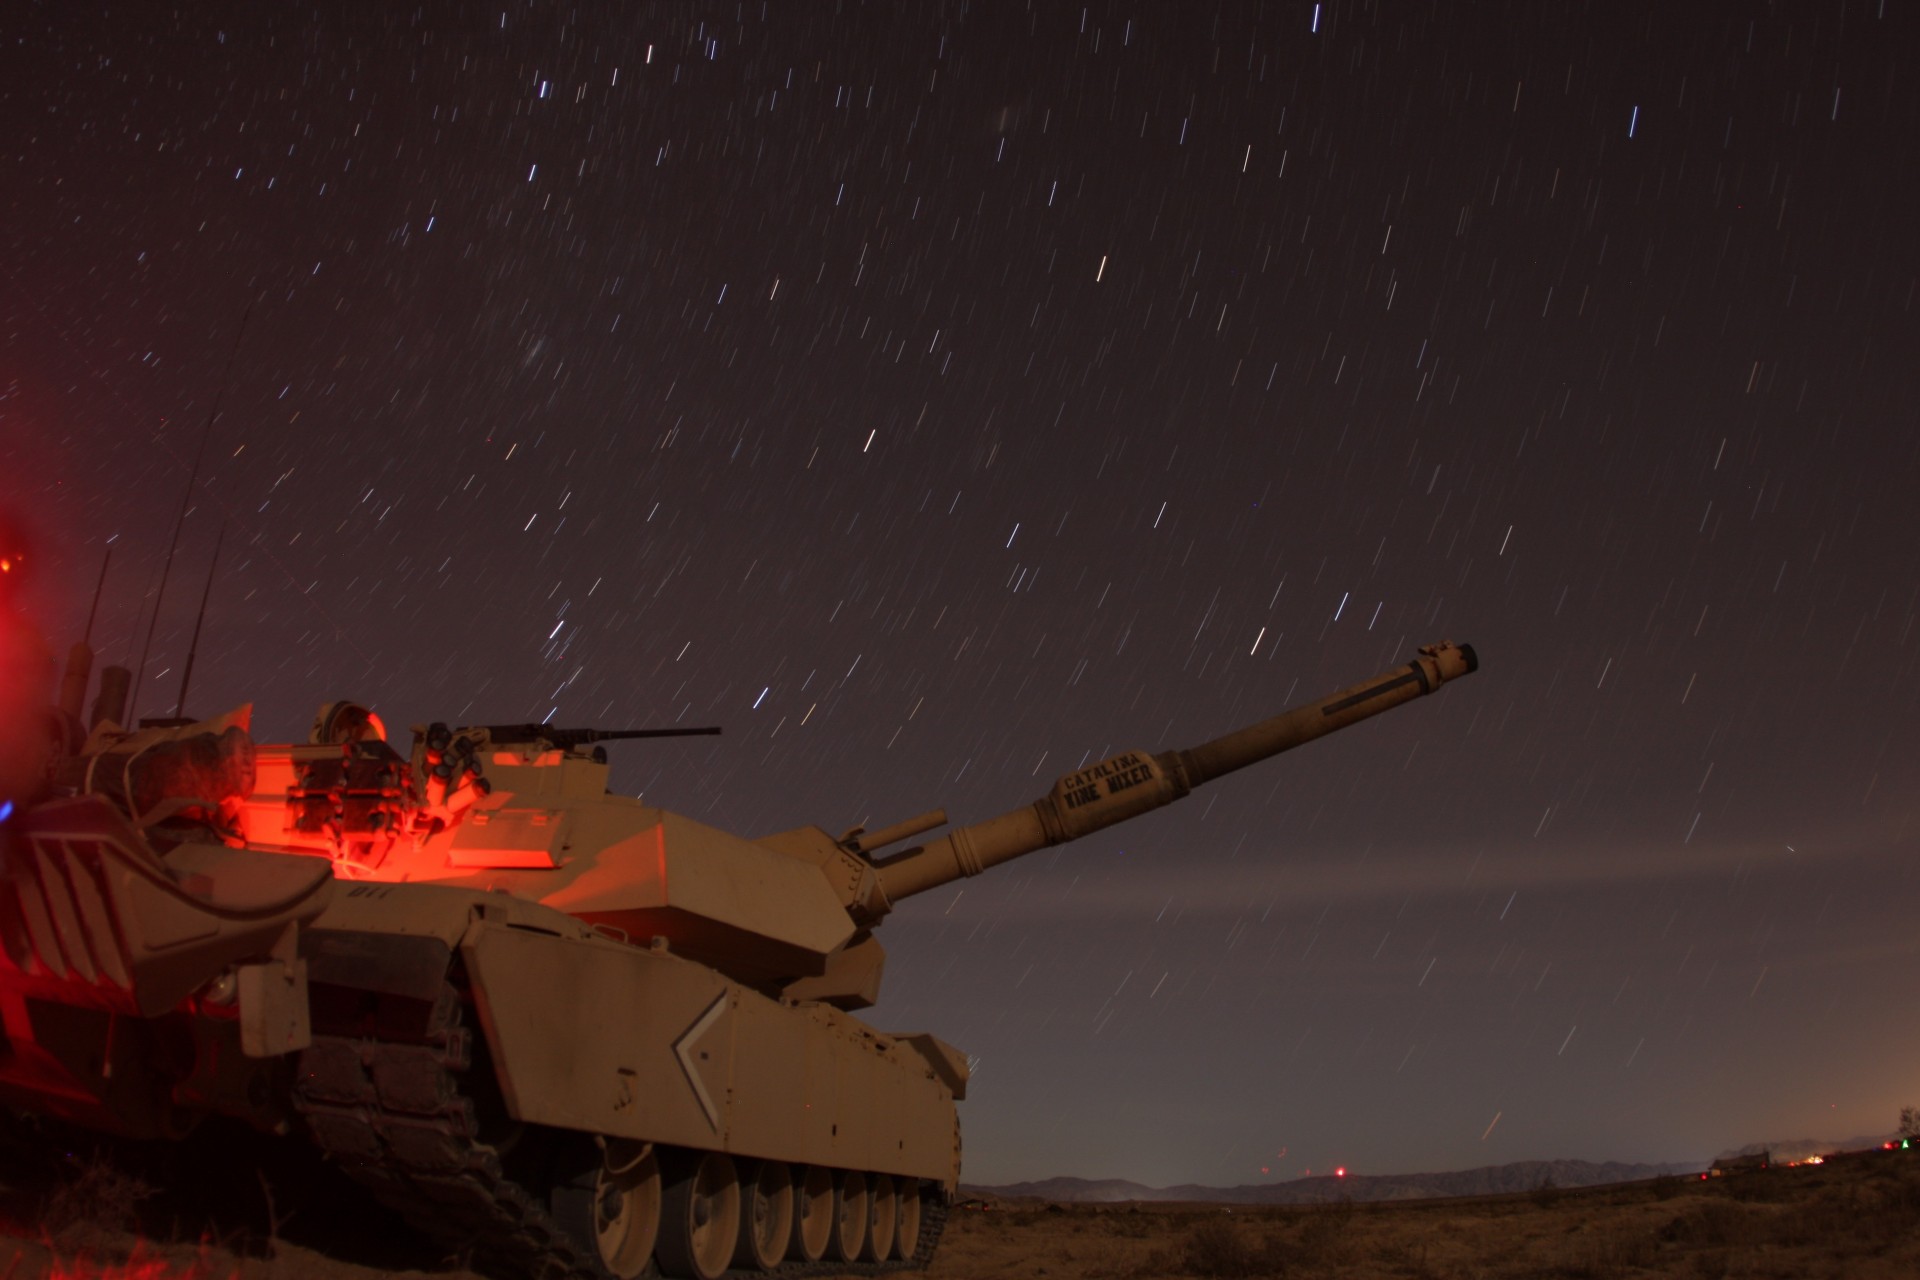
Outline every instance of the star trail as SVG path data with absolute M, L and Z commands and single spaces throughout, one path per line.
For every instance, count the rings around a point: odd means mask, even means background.
M 964 1117 L 969 1182 L 1064 1175 L 1232 1185 L 1331 1168 L 1399 1173 L 1540 1158 L 1699 1160 L 1750 1141 L 1882 1133 L 1920 1094 L 1914 813 L 1920 766 L 1920 482 L 1913 11 L 1881 0 L 1729 6 L 1442 3 L 497 5 L 16 5 L 0 23 L 0 498 L 41 549 L 34 607 L 54 648 L 80 636 L 104 552 L 114 549 L 94 638 L 104 661 L 131 663 L 154 626 L 139 711 L 170 712 L 214 540 L 226 526 L 188 710 L 254 703 L 262 739 L 301 737 L 322 701 L 365 700 L 391 725 L 537 721 L 612 728 L 722 724 L 724 736 L 615 745 L 616 787 L 738 833 L 891 824 L 934 807 L 976 822 L 1116 753 L 1185 747 L 1388 669 L 1432 641 L 1472 642 L 1485 665 L 1471 682 L 1212 785 L 1169 809 L 906 903 L 880 931 L 892 957 L 876 1026 L 940 1034 L 975 1057 Z M 182 496 L 189 508 L 166 598 L 155 590 Z

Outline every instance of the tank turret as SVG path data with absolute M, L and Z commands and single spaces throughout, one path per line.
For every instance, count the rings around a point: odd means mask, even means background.
M 851 830 L 837 839 L 815 825 L 751 840 L 607 790 L 606 739 L 713 733 L 712 728 L 602 731 L 531 724 L 417 728 L 410 760 L 379 739 L 377 717 L 351 703 L 329 704 L 306 745 L 259 745 L 253 793 L 235 808 L 248 847 L 327 855 L 342 878 L 428 882 L 499 891 L 536 901 L 628 939 L 662 944 L 769 994 L 823 1000 L 851 1010 L 876 1001 L 883 957 L 870 933 L 897 902 L 1025 854 L 1083 836 L 1173 802 L 1206 782 L 1409 701 L 1477 669 L 1473 649 L 1448 643 L 1426 648 L 1392 671 L 1187 750 L 1124 752 L 1062 777 L 1039 800 L 880 859 L 874 853 L 946 823 L 940 810 L 877 831 Z

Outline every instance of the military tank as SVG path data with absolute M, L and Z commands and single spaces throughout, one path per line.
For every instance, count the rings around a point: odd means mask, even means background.
M 92 660 L 77 647 L 62 683 L 48 781 L 0 819 L 0 1106 L 106 1134 L 169 1139 L 218 1114 L 308 1143 L 437 1243 L 496 1277 L 718 1276 L 724 1272 L 880 1272 L 929 1262 L 959 1177 L 967 1058 L 930 1033 L 883 1033 L 852 1015 L 878 999 L 885 958 L 874 931 L 901 900 L 1167 805 L 1210 780 L 1408 702 L 1478 668 L 1472 648 L 1443 642 L 1382 675 L 1185 751 L 1127 751 L 1062 777 L 1036 801 L 930 839 L 944 811 L 835 836 L 813 825 L 749 840 L 609 790 L 606 740 L 712 730 L 608 732 L 537 725 L 417 726 L 403 755 L 367 706 L 328 703 L 304 743 L 255 743 L 246 708 L 209 721 L 158 721 L 123 729 L 128 672 L 108 667 L 85 735 L 80 720 Z

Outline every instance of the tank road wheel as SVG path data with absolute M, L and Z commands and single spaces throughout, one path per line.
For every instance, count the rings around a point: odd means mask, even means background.
M 885 1262 L 891 1255 L 894 1247 L 896 1227 L 896 1200 L 894 1180 L 888 1175 L 877 1173 L 868 1175 L 868 1233 L 860 1253 L 861 1260 L 869 1262 Z
M 632 1280 L 645 1272 L 658 1240 L 662 1218 L 663 1184 L 657 1159 L 650 1147 L 642 1156 L 616 1171 L 603 1168 L 597 1176 L 593 1196 L 593 1227 L 601 1262 L 617 1280 Z
M 739 1236 L 733 1258 L 735 1267 L 771 1271 L 784 1259 L 794 1228 L 794 1190 L 790 1172 L 786 1164 L 773 1160 L 759 1161 L 752 1177 L 741 1182 L 742 1199 Z
M 894 1258 L 910 1262 L 918 1251 L 921 1234 L 921 1184 L 917 1178 L 900 1178 L 896 1188 L 896 1237 Z
M 664 1187 L 663 1214 L 656 1256 L 666 1274 L 704 1280 L 717 1280 L 730 1264 L 740 1229 L 740 1186 L 733 1162 L 725 1153 L 693 1151 L 673 1163 Z
M 861 1258 L 868 1234 L 868 1195 L 866 1177 L 858 1171 L 845 1171 L 835 1175 L 833 1226 L 828 1255 L 835 1262 L 856 1262 Z
M 796 1261 L 811 1263 L 820 1261 L 826 1254 L 835 1224 L 835 1183 L 832 1171 L 822 1166 L 810 1165 L 803 1167 L 794 1188 L 794 1208 L 791 1234 L 786 1257 Z

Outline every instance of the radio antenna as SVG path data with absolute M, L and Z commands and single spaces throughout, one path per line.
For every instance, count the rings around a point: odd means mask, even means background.
M 82 642 L 90 644 L 91 632 L 96 618 L 113 549 L 110 543 L 106 548 L 98 578 Z
M 136 712 L 143 689 L 147 659 L 182 527 L 191 505 L 194 489 L 214 423 L 231 380 L 232 371 L 245 331 L 252 306 L 251 300 L 243 314 L 221 384 L 211 407 L 189 475 L 180 510 L 175 522 L 163 566 L 158 589 L 137 665 L 134 669 L 132 705 Z
M 177 720 L 182 717 L 185 697 L 187 693 L 197 653 L 197 648 L 224 537 L 227 522 L 223 521 L 218 532 L 208 573 L 195 623 L 183 672 L 179 695 L 172 717 Z

